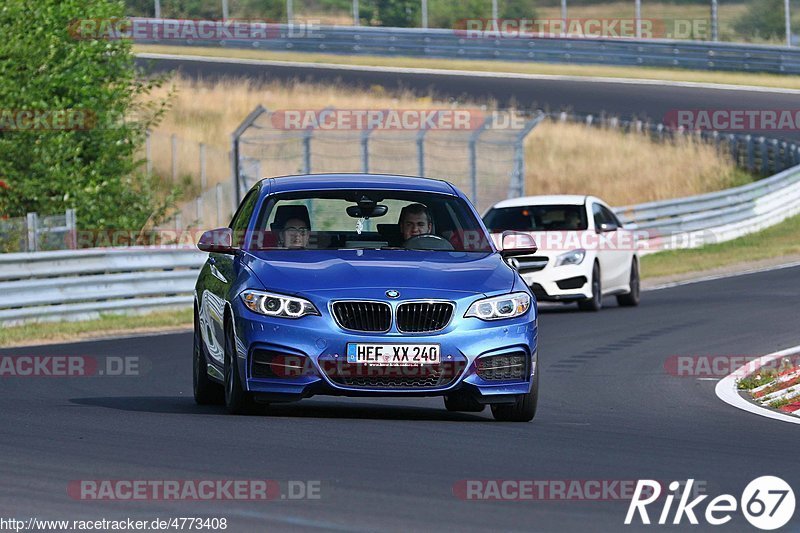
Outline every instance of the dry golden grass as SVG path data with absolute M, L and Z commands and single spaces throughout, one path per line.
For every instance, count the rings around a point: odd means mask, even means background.
M 660 143 L 641 136 L 577 125 L 545 122 L 527 138 L 525 149 L 526 173 L 526 191 L 530 194 L 574 193 L 596 194 L 614 205 L 620 205 L 682 196 L 716 190 L 742 182 L 746 177 L 722 154 L 709 145 L 689 139 L 674 143 Z M 411 108 L 416 109 L 442 108 L 450 104 L 408 93 L 390 94 L 378 87 L 368 91 L 357 91 L 341 86 L 326 86 L 299 82 L 258 84 L 245 80 L 232 80 L 210 83 L 176 79 L 177 92 L 171 109 L 154 135 L 153 154 L 155 171 L 164 176 L 171 174 L 169 135 L 174 134 L 187 142 L 179 144 L 179 174 L 199 175 L 195 142 L 204 142 L 209 146 L 208 184 L 229 183 L 230 167 L 225 153 L 229 148 L 230 134 L 256 105 L 261 104 L 270 109 L 322 109 L 329 106 L 345 109 Z M 437 154 L 435 145 L 426 150 L 426 157 L 438 160 L 427 167 L 438 175 L 447 175 L 447 164 L 451 165 L 452 174 L 463 174 L 460 161 L 450 146 L 450 153 Z M 334 169 L 321 163 L 317 155 L 316 169 L 351 171 L 357 170 L 358 143 L 349 143 L 338 155 L 348 155 L 352 152 L 355 168 Z M 276 162 L 264 174 L 277 175 L 285 172 Z M 414 149 L 405 156 L 413 169 Z M 164 96 L 169 88 L 162 88 L 157 95 Z M 397 155 L 402 151 L 400 146 L 395 148 Z
M 627 134 L 617 130 L 592 128 L 579 124 L 547 122 L 541 125 L 526 141 L 525 149 L 526 171 L 526 191 L 530 194 L 591 194 L 601 197 L 612 205 L 623 205 L 691 195 L 717 190 L 739 184 L 748 179 L 725 155 L 720 153 L 712 146 L 690 137 L 673 142 L 658 142 L 641 135 Z

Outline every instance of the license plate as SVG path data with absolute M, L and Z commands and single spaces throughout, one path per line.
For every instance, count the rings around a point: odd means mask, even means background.
M 440 362 L 440 346 L 436 344 L 383 344 L 361 343 L 347 343 L 347 362 L 370 365 L 391 366 L 417 366 L 429 364 L 436 364 Z

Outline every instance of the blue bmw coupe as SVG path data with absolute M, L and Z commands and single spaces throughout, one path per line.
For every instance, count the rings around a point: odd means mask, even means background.
M 538 396 L 537 307 L 533 295 L 514 267 L 514 256 L 535 253 L 535 243 L 528 235 L 509 232 L 491 237 L 465 194 L 444 180 L 388 175 L 330 174 L 290 176 L 262 180 L 247 193 L 228 227 L 207 231 L 197 246 L 210 254 L 199 275 L 195 290 L 193 368 L 194 394 L 197 404 L 224 403 L 231 413 L 245 413 L 275 402 L 294 401 L 314 395 L 375 396 L 442 396 L 448 411 L 480 412 L 489 404 L 497 421 L 531 421 L 535 416 Z

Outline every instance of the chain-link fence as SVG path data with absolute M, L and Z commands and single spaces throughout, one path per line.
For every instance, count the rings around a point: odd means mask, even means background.
M 343 110 L 331 108 L 319 111 L 271 111 L 259 106 L 233 135 L 238 198 L 261 177 L 305 173 L 340 173 L 355 172 L 426 176 L 447 180 L 466 192 L 479 210 L 507 197 L 524 194 L 524 169 L 523 144 L 526 137 L 543 118 L 542 114 L 525 115 L 511 111 L 496 111 L 453 109 L 427 110 Z

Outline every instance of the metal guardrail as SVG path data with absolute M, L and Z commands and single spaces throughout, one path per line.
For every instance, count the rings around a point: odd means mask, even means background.
M 265 38 L 232 39 L 136 39 L 137 43 L 200 46 L 344 54 L 492 60 L 681 68 L 706 70 L 763 72 L 789 74 L 800 74 L 800 49 L 780 46 L 681 40 L 610 38 L 572 38 L 568 37 L 510 38 L 468 37 L 465 30 L 339 26 L 317 26 L 299 33 L 294 25 L 275 24 L 269 26 Z M 154 26 L 176 25 L 180 22 L 167 19 L 136 19 Z M 247 22 L 236 22 L 231 25 L 240 28 L 239 34 L 250 35 Z
M 34 320 L 73 320 L 95 318 L 104 313 L 135 313 L 161 308 L 185 307 L 192 304 L 194 284 L 206 255 L 198 250 L 137 248 L 133 247 L 124 249 L 98 249 L 29 253 L 0 254 L 0 322 L 9 325 Z
M 125 248 L 9 254 L 0 254 L 0 324 L 11 325 L 28 321 L 93 318 L 103 313 L 135 313 L 162 308 L 186 308 L 192 304 L 194 285 L 206 254 L 190 249 Z M 614 210 L 626 221 L 651 234 L 651 242 L 642 242 L 642 254 L 655 252 L 666 247 L 687 248 L 729 240 L 770 226 L 800 212 L 800 164 L 764 180 L 728 190 L 673 200 L 620 207 Z
M 652 243 L 644 243 L 643 253 L 651 253 L 666 248 L 693 248 L 708 244 L 727 241 L 772 226 L 800 212 L 800 164 L 763 180 L 727 190 L 671 200 L 619 207 L 614 210 L 622 220 L 649 234 Z

